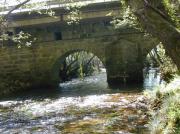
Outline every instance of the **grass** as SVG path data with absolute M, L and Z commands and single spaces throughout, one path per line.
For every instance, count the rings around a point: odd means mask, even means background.
M 175 79 L 168 84 L 157 88 L 156 90 L 152 91 L 145 91 L 145 95 L 150 99 L 150 107 L 151 111 L 150 112 L 152 117 L 149 123 L 149 129 L 151 130 L 151 134 L 180 134 L 180 76 L 177 76 Z

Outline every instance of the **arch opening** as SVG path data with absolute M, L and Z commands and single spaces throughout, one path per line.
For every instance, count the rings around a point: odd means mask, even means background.
M 167 55 L 162 43 L 160 43 L 153 48 L 151 50 L 146 56 L 144 63 L 144 71 L 143 69 L 145 80 L 148 77 L 152 77 L 151 80 L 155 78 L 156 80 L 158 77 L 158 84 L 159 84 L 163 81 L 169 82 L 170 78 L 171 80 L 172 78 L 177 71 L 177 67 L 173 62 L 171 58 Z M 154 83 L 156 83 L 155 81 Z
M 84 79 L 85 77 L 98 75 L 98 74 L 102 73 L 106 73 L 106 70 L 103 61 L 100 60 L 97 56 L 90 52 L 82 50 L 75 50 L 67 52 L 58 59 L 56 64 L 55 67 L 56 78 L 58 79 L 58 83 L 60 83 L 70 81 L 77 78 L 80 79 Z

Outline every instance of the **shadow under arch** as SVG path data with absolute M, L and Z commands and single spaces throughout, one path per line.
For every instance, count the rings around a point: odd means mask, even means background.
M 166 50 L 164 47 L 165 46 L 161 43 L 160 43 L 156 45 L 148 52 L 144 61 L 144 68 L 143 73 L 144 71 L 144 77 L 148 75 L 146 74 L 151 74 L 151 76 L 154 75 L 153 78 L 157 78 L 157 74 L 159 75 L 158 77 L 160 77 L 159 83 L 161 83 L 163 81 L 169 82 L 174 76 L 177 72 L 177 70 L 178 70 L 176 65 L 173 61 L 172 58 L 167 55 Z
M 147 62 L 148 58 L 151 60 L 154 60 L 155 64 L 157 64 L 152 66 L 153 67 L 159 67 L 161 63 L 162 65 L 163 63 L 164 62 L 160 60 L 164 60 L 162 59 L 167 58 L 172 61 L 172 65 L 173 63 L 173 62 L 172 58 L 168 56 L 165 49 L 163 44 L 161 42 L 155 45 L 150 48 L 149 49 L 146 53 L 144 58 L 144 62 Z M 146 67 L 145 65 L 147 64 L 144 64 L 144 67 Z M 154 62 L 152 61 L 150 61 L 152 62 Z
M 55 62 L 52 67 L 51 78 L 52 83 L 53 87 L 57 87 L 56 88 L 59 86 L 60 80 L 59 71 L 60 67 L 65 59 L 65 58 L 74 53 L 79 52 L 85 52 L 90 53 L 97 57 L 102 63 L 105 68 L 106 68 L 105 63 L 105 61 L 100 58 L 98 57 L 100 56 L 98 56 L 92 52 L 87 50 L 81 49 L 73 49 L 75 50 L 70 50 L 59 56 L 55 61 Z

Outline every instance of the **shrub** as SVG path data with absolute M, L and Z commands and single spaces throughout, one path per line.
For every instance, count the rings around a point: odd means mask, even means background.
M 178 134 L 178 133 L 180 129 L 180 100 L 179 102 L 180 96 L 180 77 L 176 77 L 173 81 L 171 81 L 168 85 L 160 87 L 153 91 L 149 91 L 144 93 L 149 97 L 151 105 L 150 109 L 152 109 L 151 112 L 151 117 L 152 117 L 149 123 L 149 129 L 150 129 L 152 134 Z

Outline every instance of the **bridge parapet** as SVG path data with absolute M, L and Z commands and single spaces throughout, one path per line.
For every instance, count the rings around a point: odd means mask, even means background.
M 70 0 L 32 0 L 23 6 L 13 11 L 12 14 L 19 14 L 35 11 L 40 10 L 53 9 L 51 10 L 58 9 L 63 9 L 69 7 L 76 6 L 74 5 L 85 6 L 95 4 L 101 4 L 108 3 L 119 2 L 119 0 L 72 0 L 74 1 Z M 0 3 L 0 15 L 4 15 L 8 13 L 11 9 L 19 3 L 18 1 L 8 0 L 10 1 L 6 1 L 6 3 Z

